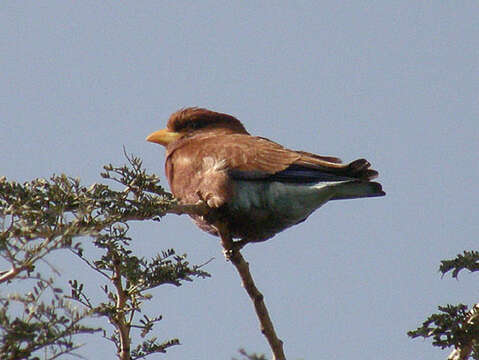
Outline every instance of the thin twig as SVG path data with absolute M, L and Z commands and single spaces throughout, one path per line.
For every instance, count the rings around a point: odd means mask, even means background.
M 218 223 L 217 228 L 220 234 L 221 242 L 225 252 L 225 256 L 231 261 L 236 268 L 241 278 L 243 287 L 245 288 L 254 305 L 257 316 L 260 323 L 260 327 L 261 331 L 266 338 L 273 352 L 273 360 L 286 360 L 283 349 L 283 343 L 277 336 L 266 306 L 264 300 L 263 296 L 256 286 L 249 269 L 249 265 L 244 259 L 239 249 L 235 247 L 235 245 L 229 232 L 226 227 Z
M 14 278 L 20 273 L 28 269 L 30 267 L 26 265 L 22 266 L 18 266 L 20 267 L 11 266 L 13 267 L 9 270 L 7 271 L 2 271 L 0 274 L 0 284 L 4 282 L 8 281 Z
M 80 255 L 74 250 L 70 248 L 69 250 L 75 255 L 77 256 L 84 262 L 93 270 L 97 272 L 103 276 L 108 279 L 110 279 L 110 275 L 94 266 L 89 260 L 84 257 Z

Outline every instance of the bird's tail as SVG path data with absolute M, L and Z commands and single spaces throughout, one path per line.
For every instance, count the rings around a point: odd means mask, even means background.
M 335 186 L 336 194 L 330 199 L 333 200 L 352 199 L 356 198 L 373 197 L 383 196 L 386 194 L 382 189 L 382 185 L 376 182 L 366 181 L 351 181 L 347 182 L 343 182 L 339 183 Z

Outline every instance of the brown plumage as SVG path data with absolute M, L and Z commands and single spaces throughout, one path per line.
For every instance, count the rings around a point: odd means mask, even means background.
M 314 210 L 329 200 L 380 196 L 384 195 L 380 184 L 369 181 L 378 175 L 377 171 L 371 169 L 368 160 L 360 159 L 344 165 L 335 157 L 317 155 L 303 151 L 293 151 L 265 138 L 251 136 L 240 122 L 232 116 L 199 108 L 186 108 L 173 113 L 167 122 L 167 128 L 150 134 L 146 140 L 164 145 L 167 151 L 165 169 L 172 193 L 184 204 L 194 204 L 201 200 L 206 202 L 217 218 L 221 218 L 234 237 L 247 241 L 263 241 L 288 227 L 305 220 Z M 202 229 L 216 235 L 216 229 L 208 218 L 195 216 L 194 220 Z

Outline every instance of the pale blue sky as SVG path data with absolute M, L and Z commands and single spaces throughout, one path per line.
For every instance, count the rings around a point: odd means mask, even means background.
M 170 113 L 183 106 L 202 106 L 237 116 L 252 134 L 262 135 L 292 148 L 341 157 L 346 162 L 363 156 L 372 162 L 388 196 L 381 198 L 328 203 L 301 225 L 288 230 L 268 242 L 247 247 L 244 252 L 266 301 L 289 359 L 422 359 L 445 358 L 448 352 L 433 349 L 428 342 L 410 340 L 405 333 L 416 326 L 441 303 L 477 303 L 477 279 L 465 273 L 459 280 L 441 279 L 437 270 L 440 259 L 450 258 L 466 249 L 477 249 L 479 181 L 479 2 L 358 1 L 264 2 L 253 5 L 242 2 L 208 1 L 50 1 L 36 2 L 2 1 L 0 8 L 0 64 L 2 76 L 0 83 L 0 174 L 18 182 L 62 172 L 80 177 L 85 185 L 102 180 L 99 176 L 103 163 L 124 163 L 122 147 L 143 158 L 145 167 L 163 176 L 163 149 L 144 141 L 145 135 L 164 126 Z M 269 354 L 250 303 L 231 264 L 225 262 L 217 239 L 199 231 L 186 217 L 167 216 L 161 223 L 138 223 L 133 229 L 135 251 L 146 256 L 170 247 L 189 254 L 192 264 L 215 258 L 207 267 L 213 278 L 189 283 L 180 288 L 163 287 L 154 292 L 155 299 L 147 308 L 165 316 L 158 329 L 159 338 L 180 337 L 183 345 L 153 359 L 230 359 L 239 347 Z M 110 344 L 91 337 L 80 353 L 89 358 L 113 358 L 114 350 Z M 65 254 L 56 262 L 59 269 L 84 280 L 92 277 L 82 265 Z M 100 294 L 96 284 L 90 291 Z

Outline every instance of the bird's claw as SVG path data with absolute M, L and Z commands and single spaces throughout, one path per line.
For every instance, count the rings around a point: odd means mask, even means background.
M 244 240 L 239 240 L 241 241 L 234 241 L 231 248 L 223 250 L 223 253 L 227 261 L 231 259 L 234 255 L 235 253 L 240 251 L 248 242 Z
M 224 255 L 226 260 L 229 261 L 232 257 L 234 254 L 234 249 L 224 249 L 223 252 Z

